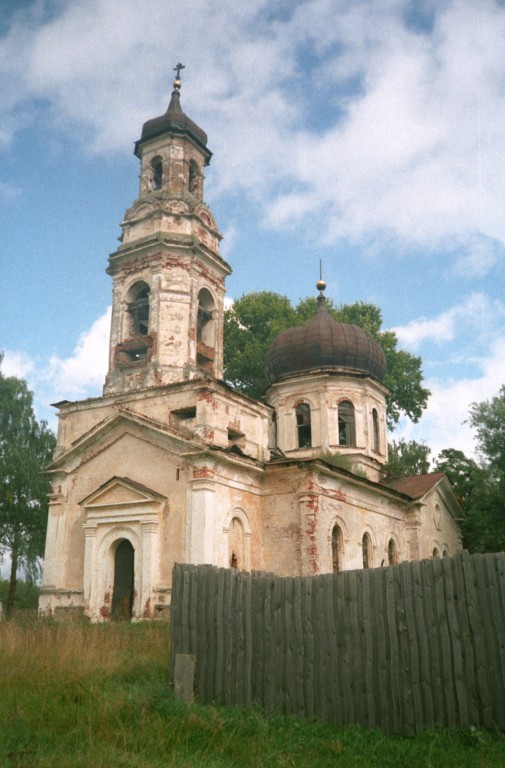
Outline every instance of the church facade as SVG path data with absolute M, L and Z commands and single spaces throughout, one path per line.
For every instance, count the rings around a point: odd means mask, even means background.
M 232 270 L 219 254 L 220 233 L 211 211 L 204 202 L 204 170 L 211 158 L 205 132 L 184 114 L 180 104 L 180 79 L 176 79 L 167 113 L 145 123 L 134 151 L 140 163 L 140 195 L 124 215 L 120 248 L 110 256 L 108 271 L 114 285 L 108 371 L 102 396 L 78 402 L 60 402 L 57 449 L 49 469 L 52 485 L 40 611 L 55 615 L 78 611 L 93 620 L 163 618 L 169 613 L 172 565 L 180 562 L 269 571 L 283 576 L 310 575 L 454 554 L 461 546 L 458 522 L 461 511 L 446 475 L 436 473 L 383 484 L 381 469 L 387 460 L 385 358 L 378 344 L 357 326 L 338 323 L 329 314 L 320 280 L 317 312 L 307 324 L 286 331 L 275 340 L 265 360 L 267 386 L 264 401 L 256 401 L 231 388 L 223 379 L 223 331 L 225 280 Z

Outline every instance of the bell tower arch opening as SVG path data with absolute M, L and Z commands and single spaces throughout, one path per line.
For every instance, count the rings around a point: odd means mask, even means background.
M 126 539 L 122 539 L 117 543 L 114 554 L 114 573 L 113 592 L 111 610 L 113 620 L 124 621 L 129 621 L 132 617 L 134 592 L 135 588 L 134 579 L 134 546 Z
M 139 281 L 132 286 L 128 292 L 127 303 L 127 308 L 129 316 L 129 326 L 127 330 L 127 338 L 147 335 L 149 331 L 149 311 L 150 287 L 145 281 Z
M 189 165 L 188 191 L 196 197 L 200 197 L 200 173 L 197 164 L 195 160 L 191 159 Z
M 213 296 L 207 288 L 202 288 L 198 294 L 197 325 L 197 366 L 213 371 L 216 338 L 215 302 Z
M 163 161 L 161 156 L 157 155 L 151 160 L 152 178 L 152 190 L 155 191 L 161 189 L 163 185 Z

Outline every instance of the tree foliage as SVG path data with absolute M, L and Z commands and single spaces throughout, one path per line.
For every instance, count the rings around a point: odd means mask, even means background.
M 44 421 L 38 423 L 33 410 L 32 395 L 24 380 L 14 377 L 6 377 L 0 372 L 0 556 L 9 553 L 11 561 L 10 586 L 7 604 L 7 614 L 11 611 L 14 600 L 17 572 L 22 567 L 28 576 L 34 576 L 38 568 L 38 560 L 43 554 L 47 521 L 49 481 L 42 471 L 43 466 L 48 463 L 54 450 L 55 438 Z
M 244 295 L 225 313 L 224 344 L 225 378 L 235 387 L 255 399 L 260 399 L 265 387 L 264 364 L 267 351 L 277 335 L 287 328 L 305 323 L 314 315 L 318 301 L 312 297 L 301 300 L 294 308 L 287 297 L 271 292 L 258 292 Z M 382 312 L 377 306 L 363 301 L 336 307 L 328 300 L 328 307 L 337 321 L 356 324 L 372 336 L 383 348 L 387 362 L 385 384 L 392 391 L 387 404 L 388 425 L 390 429 L 394 428 L 403 413 L 416 423 L 426 407 L 429 392 L 422 384 L 423 378 L 420 358 L 398 348 L 398 340 L 393 331 L 382 330 Z
M 383 469 L 388 479 L 393 480 L 406 476 L 412 475 L 425 474 L 429 472 L 430 468 L 430 461 L 429 456 L 431 449 L 423 443 L 419 443 L 415 441 L 407 441 L 401 439 L 398 441 L 392 441 L 388 447 L 388 462 L 384 465 Z
M 472 551 L 493 552 L 505 550 L 505 386 L 502 386 L 498 394 L 490 400 L 472 404 L 469 419 L 471 425 L 475 428 L 479 455 L 481 459 L 478 472 L 474 480 L 472 495 L 468 505 L 466 519 L 463 530 Z
M 465 456 L 463 452 L 452 449 L 447 449 L 441 452 L 436 461 L 436 468 L 447 473 L 462 504 L 465 516 L 461 526 L 464 546 L 472 552 L 493 552 L 505 550 L 505 386 L 502 386 L 497 396 L 488 401 L 471 404 L 469 422 L 476 430 L 478 450 L 481 459 L 479 463 Z
M 502 385 L 498 395 L 487 401 L 472 404 L 470 411 L 470 423 L 476 430 L 477 441 L 480 453 L 494 477 L 501 482 L 505 483 L 505 385 Z

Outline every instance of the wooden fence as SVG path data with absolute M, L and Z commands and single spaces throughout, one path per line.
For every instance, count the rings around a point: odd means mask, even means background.
M 266 708 L 307 718 L 326 719 L 339 726 L 355 723 L 367 727 L 381 727 L 385 732 L 411 734 L 438 726 L 461 727 L 479 726 L 505 728 L 505 554 L 471 556 L 465 553 L 454 557 L 406 563 L 391 567 L 309 577 L 287 578 L 203 566 L 175 565 L 172 596 L 172 676 L 177 654 L 190 654 L 196 658 L 195 692 L 200 702 L 230 705 L 249 705 L 255 702 Z

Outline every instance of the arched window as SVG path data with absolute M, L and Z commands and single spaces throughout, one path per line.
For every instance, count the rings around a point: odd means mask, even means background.
M 380 450 L 379 427 L 379 420 L 377 410 L 374 408 L 372 411 L 372 417 L 373 439 L 373 450 L 378 453 Z
M 233 517 L 230 524 L 228 541 L 229 559 L 229 568 L 242 569 L 246 568 L 245 547 L 245 536 L 244 527 L 241 521 L 238 517 Z
M 155 156 L 151 162 L 151 166 L 153 174 L 152 179 L 152 189 L 155 190 L 161 189 L 163 181 L 163 164 L 161 156 Z
M 354 447 L 356 442 L 355 437 L 355 422 L 354 407 L 352 403 L 345 400 L 339 403 L 338 408 L 339 445 Z
M 206 368 L 212 368 L 214 360 L 215 334 L 215 314 L 214 310 L 215 306 L 214 298 L 208 289 L 202 288 L 198 295 L 197 336 L 197 362 L 199 366 Z
M 199 188 L 199 176 L 198 167 L 195 161 L 191 159 L 189 166 L 189 177 L 188 186 L 189 192 L 193 195 L 198 196 Z
M 362 539 L 362 545 L 363 567 L 366 569 L 372 567 L 372 542 L 369 535 L 366 531 Z
M 391 538 L 388 543 L 388 563 L 390 566 L 398 564 L 398 552 L 395 541 Z
M 310 406 L 305 403 L 300 403 L 295 410 L 297 427 L 298 447 L 301 448 L 310 447 L 312 443 L 311 436 L 311 417 Z
M 332 569 L 334 573 L 343 571 L 343 537 L 342 532 L 339 526 L 335 525 L 332 530 L 332 537 L 331 541 L 332 549 Z
M 444 549 L 443 554 L 444 559 L 445 557 L 449 557 L 450 555 L 449 556 L 449 551 L 446 549 Z
M 212 294 L 205 288 L 200 290 L 198 297 L 197 341 L 202 341 L 205 345 L 213 346 L 214 342 L 213 324 L 214 300 Z
M 129 336 L 136 336 L 147 335 L 149 331 L 149 301 L 150 289 L 146 282 L 141 281 L 133 285 L 129 292 L 128 310 L 131 319 Z
M 434 547 L 432 553 L 432 557 L 434 558 L 438 558 L 440 557 L 440 553 L 438 548 L 436 547 Z

